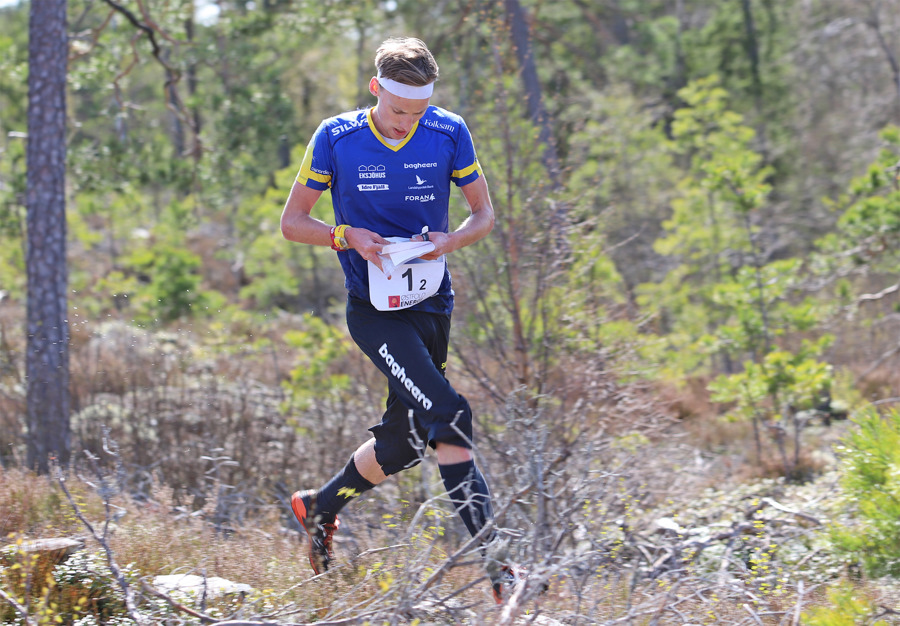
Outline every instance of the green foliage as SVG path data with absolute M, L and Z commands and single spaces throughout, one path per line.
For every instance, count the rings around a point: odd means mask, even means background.
M 848 194 L 837 201 L 837 207 L 843 207 L 843 212 L 837 223 L 837 230 L 821 239 L 818 243 L 820 253 L 815 259 L 816 267 L 820 274 L 843 274 L 867 269 L 894 272 L 900 259 L 900 172 L 897 166 L 900 155 L 900 128 L 891 126 L 883 130 L 881 137 L 884 143 L 879 155 L 864 174 L 851 181 Z
M 3 78 L 0 82 L 0 109 L 4 113 L 0 118 L 0 136 L 5 142 L 10 131 L 26 132 L 27 101 L 28 49 L 27 41 L 28 31 L 28 12 L 22 3 L 22 7 L 0 8 L 0 74 Z
M 709 384 L 712 401 L 733 405 L 726 415 L 733 418 L 751 420 L 760 417 L 782 420 L 797 412 L 814 410 L 828 400 L 832 384 L 832 366 L 816 359 L 828 338 L 815 344 L 805 342 L 802 348 L 796 353 L 784 350 L 771 350 L 758 362 L 749 361 L 744 363 L 744 371 L 735 374 L 720 375 Z
M 302 329 L 285 332 L 284 341 L 298 351 L 299 357 L 297 364 L 291 371 L 289 380 L 284 383 L 285 389 L 290 393 L 293 410 L 305 410 L 318 400 L 329 397 L 340 397 L 351 389 L 352 380 L 349 374 L 341 368 L 342 361 L 352 347 L 352 341 L 338 329 L 315 316 L 306 313 L 302 319 Z
M 803 624 L 809 626 L 856 626 L 863 624 L 870 626 L 889 626 L 889 622 L 883 619 L 871 619 L 878 609 L 877 605 L 861 591 L 848 584 L 843 584 L 828 589 L 828 605 L 814 607 L 803 613 Z
M 624 46 L 614 48 L 611 52 L 610 70 L 616 78 L 635 82 L 642 90 L 650 89 L 665 83 L 671 85 L 680 78 L 677 74 L 684 69 L 679 69 L 681 51 L 679 39 L 679 26 L 677 17 L 672 15 L 663 15 L 655 18 L 644 19 L 636 23 L 634 41 Z
M 25 272 L 24 253 L 25 209 L 24 205 L 26 177 L 25 167 L 26 125 L 25 118 L 27 54 L 27 45 L 20 33 L 13 30 L 14 24 L 21 25 L 14 12 L 0 10 L 0 14 L 7 14 L 0 21 L 4 23 L 4 28 L 0 29 L 0 74 L 9 80 L 0 80 L 0 109 L 3 113 L 0 117 L 0 150 L 0 290 L 15 298 L 24 297 Z M 8 18 L 10 29 L 5 28 Z
M 97 553 L 78 552 L 57 566 L 51 556 L 45 553 L 25 551 L 24 541 L 20 538 L 4 552 L 0 566 L 0 588 L 21 605 L 27 607 L 31 619 L 37 624 L 107 623 L 126 614 L 123 593 L 107 565 L 104 557 Z M 21 615 L 4 601 L 0 606 L 0 619 L 5 624 L 22 624 Z M 137 574 L 126 567 L 124 574 L 133 583 L 137 581 Z
M 838 549 L 860 561 L 868 574 L 874 577 L 885 575 L 900 577 L 900 526 L 896 523 L 900 516 L 900 412 L 892 411 L 884 415 L 870 409 L 855 418 L 856 427 L 844 439 L 838 450 L 841 457 L 841 486 L 848 503 L 853 512 L 853 520 L 846 524 L 834 524 L 831 533 L 832 539 Z
M 137 249 L 124 259 L 125 266 L 136 274 L 137 281 L 123 274 L 113 274 L 107 277 L 107 284 L 119 295 L 130 296 L 130 301 L 135 308 L 135 319 L 141 323 L 156 322 L 168 323 L 182 317 L 201 313 L 222 302 L 211 293 L 200 290 L 201 277 L 198 270 L 203 260 L 199 256 L 183 248 L 167 243 L 160 243 L 150 247 Z
M 292 310 L 302 307 L 324 316 L 333 303 L 342 302 L 345 296 L 344 278 L 335 254 L 328 248 L 299 245 L 285 240 L 281 233 L 279 217 L 296 174 L 295 168 L 289 167 L 274 172 L 274 184 L 259 195 L 253 196 L 239 206 L 236 215 L 237 236 L 242 250 L 243 268 L 249 283 L 240 290 L 241 297 L 251 299 L 257 308 L 277 307 Z M 314 209 L 315 215 L 327 222 L 331 217 L 330 193 L 325 193 Z M 297 163 L 303 154 L 299 150 L 294 153 Z
M 670 149 L 675 157 L 687 160 L 687 175 L 678 186 L 678 195 L 672 200 L 672 216 L 663 224 L 666 234 L 654 243 L 656 251 L 678 262 L 659 283 L 640 285 L 638 301 L 650 311 L 658 311 L 672 347 L 671 356 L 683 362 L 669 362 L 674 371 L 692 372 L 705 360 L 729 349 L 740 354 L 754 343 L 765 346 L 771 342 L 768 328 L 760 328 L 759 320 L 766 317 L 772 301 L 783 296 L 760 279 L 761 272 L 780 277 L 787 268 L 776 266 L 766 270 L 758 246 L 759 231 L 770 188 L 766 180 L 771 172 L 751 146 L 755 132 L 742 124 L 742 117 L 727 108 L 727 94 L 713 77 L 695 82 L 678 93 L 688 106 L 675 112 Z M 735 330 L 751 331 L 756 327 L 754 337 L 736 338 Z M 753 302 L 754 312 L 745 313 L 748 302 Z M 765 286 L 764 294 L 757 286 Z
M 772 172 L 752 146 L 755 131 L 743 125 L 742 117 L 727 108 L 727 95 L 715 77 L 696 81 L 678 93 L 687 106 L 674 114 L 672 152 L 686 161 L 688 174 L 678 187 L 679 196 L 672 201 L 672 217 L 663 224 L 667 233 L 654 244 L 659 253 L 676 258 L 679 263 L 659 284 L 642 286 L 641 304 L 656 310 L 667 323 L 664 340 L 672 347 L 667 354 L 673 371 L 693 375 L 705 364 L 727 370 L 710 384 L 713 400 L 731 405 L 729 417 L 751 420 L 758 431 L 760 421 L 776 425 L 774 438 L 782 457 L 785 475 L 792 475 L 799 461 L 799 433 L 805 423 L 798 412 L 813 410 L 829 401 L 832 367 L 816 359 L 831 340 L 806 342 L 794 352 L 784 347 L 785 339 L 814 328 L 818 322 L 816 302 L 795 297 L 803 264 L 799 259 L 768 261 L 761 240 L 771 189 L 768 181 Z M 788 422 L 794 427 L 794 461 L 789 458 L 784 434 Z

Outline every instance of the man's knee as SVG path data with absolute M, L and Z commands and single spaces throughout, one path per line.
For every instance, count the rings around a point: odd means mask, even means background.
M 468 462 L 473 458 L 471 450 L 465 447 L 451 443 L 441 442 L 437 442 L 435 448 L 437 458 L 440 465 L 449 465 Z

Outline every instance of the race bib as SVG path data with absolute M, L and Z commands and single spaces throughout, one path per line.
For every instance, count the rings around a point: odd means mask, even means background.
M 387 246 L 381 256 L 382 265 L 388 274 L 379 269 L 373 262 L 368 262 L 368 276 L 370 301 L 375 308 L 381 311 L 401 310 L 415 305 L 436 294 L 440 287 L 445 273 L 445 256 L 433 260 L 425 260 L 418 258 L 407 258 L 410 253 L 426 254 L 433 249 L 433 244 L 423 249 L 422 242 L 410 242 L 402 240 L 395 246 Z

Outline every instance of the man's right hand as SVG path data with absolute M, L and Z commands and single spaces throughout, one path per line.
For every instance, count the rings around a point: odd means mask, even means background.
M 355 250 L 365 259 L 372 262 L 380 269 L 382 269 L 381 260 L 378 254 L 384 247 L 390 243 L 385 238 L 378 234 L 365 228 L 350 227 L 345 231 L 344 235 L 351 249 Z

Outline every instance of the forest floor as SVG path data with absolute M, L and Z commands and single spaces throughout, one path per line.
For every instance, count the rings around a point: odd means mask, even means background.
M 287 504 L 292 490 L 314 486 L 331 474 L 377 418 L 381 382 L 351 357 L 340 368 L 373 389 L 337 398 L 327 395 L 301 407 L 278 384 L 270 348 L 216 351 L 184 333 L 149 333 L 115 325 L 76 340 L 74 384 L 76 460 L 67 475 L 34 476 L 8 455 L 0 472 L 0 535 L 5 545 L 0 563 L 0 622 L 9 623 L 128 624 L 132 623 L 329 624 L 698 624 L 793 625 L 810 622 L 814 609 L 850 598 L 873 625 L 877 615 L 895 617 L 900 595 L 892 579 L 869 580 L 830 544 L 829 529 L 848 520 L 853 506 L 841 488 L 839 446 L 853 421 L 813 421 L 800 433 L 802 478 L 790 482 L 779 476 L 779 459 L 768 446 L 758 457 L 750 425 L 722 421 L 698 391 L 607 385 L 602 413 L 543 414 L 508 401 L 506 414 L 480 419 L 477 456 L 492 486 L 498 525 L 508 558 L 531 571 L 526 586 L 502 606 L 495 605 L 481 558 L 446 502 L 433 456 L 360 498 L 342 513 L 334 567 L 322 576 L 313 576 L 306 558 L 305 539 Z M 223 578 L 251 589 L 233 593 L 165 591 L 153 582 L 172 573 Z M 59 565 L 36 552 L 34 541 L 59 537 L 78 540 L 85 547 Z M 0 416 L 15 415 L 14 386 L 7 382 L 0 400 Z M 668 409 L 645 421 L 648 396 Z

